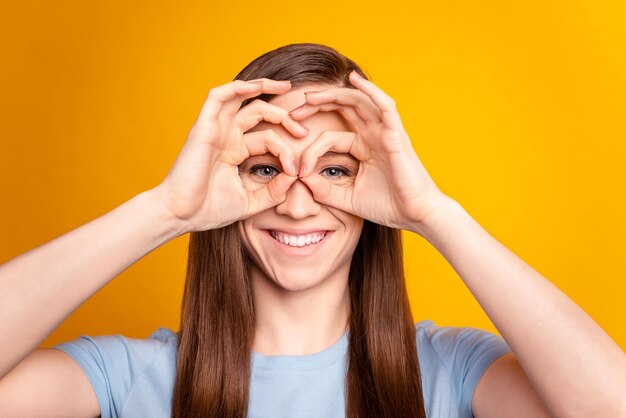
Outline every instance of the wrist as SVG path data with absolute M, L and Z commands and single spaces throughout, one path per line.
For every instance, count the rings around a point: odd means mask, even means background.
M 149 206 L 149 210 L 154 212 L 160 226 L 164 235 L 171 239 L 175 238 L 186 233 L 190 232 L 189 225 L 184 221 L 175 216 L 173 212 L 167 207 L 165 197 L 162 189 L 158 186 L 152 188 L 137 195 L 146 202 L 144 203 Z
M 411 231 L 421 236 L 431 243 L 443 229 L 449 220 L 463 212 L 464 208 L 454 199 L 442 193 L 435 199 L 433 199 L 432 208 L 427 216 L 426 216 L 420 221 L 413 224 L 411 228 Z

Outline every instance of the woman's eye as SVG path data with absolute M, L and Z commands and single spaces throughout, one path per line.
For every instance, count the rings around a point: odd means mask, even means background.
M 263 164 L 259 164 L 252 166 L 248 171 L 253 175 L 262 179 L 266 179 L 267 180 L 271 179 L 280 173 L 280 170 L 278 168 L 271 165 Z M 349 170 L 345 168 L 341 167 L 333 166 L 335 167 L 328 167 L 321 170 L 320 174 L 326 177 L 333 179 L 342 179 L 352 177 L 353 173 Z
M 250 170 L 250 172 L 258 176 L 265 178 L 270 178 L 278 174 L 280 172 L 277 168 L 270 165 L 254 165 Z
M 338 167 L 328 167 L 323 170 L 322 169 L 322 173 L 327 173 L 326 175 L 327 177 L 336 178 L 350 177 L 353 174 L 348 170 L 344 168 Z

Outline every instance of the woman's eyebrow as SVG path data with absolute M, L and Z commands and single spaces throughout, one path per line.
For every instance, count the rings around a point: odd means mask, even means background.
M 319 159 L 325 159 L 339 157 L 348 157 L 348 158 L 356 160 L 356 159 L 352 154 L 348 153 L 339 153 L 331 151 L 329 151 L 325 153 L 325 154 L 318 158 Z M 279 158 L 269 152 L 266 152 L 268 153 L 253 155 L 251 155 L 247 158 L 252 158 L 256 157 L 260 158 L 265 157 Z
M 332 151 L 328 151 L 323 155 L 319 158 L 319 160 L 337 157 L 347 157 L 353 160 L 357 161 L 357 160 L 352 154 L 348 153 L 337 153 Z
M 279 158 L 270 152 L 267 152 L 263 154 L 257 154 L 251 155 L 246 159 L 257 158 L 261 158 L 265 157 L 277 159 Z

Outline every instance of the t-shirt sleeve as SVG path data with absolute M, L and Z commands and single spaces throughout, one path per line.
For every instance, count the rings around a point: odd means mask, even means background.
M 148 339 L 142 339 L 128 338 L 121 335 L 90 336 L 82 335 L 74 340 L 61 343 L 51 347 L 64 352 L 77 362 L 88 378 L 95 392 L 99 402 L 102 418 L 119 417 L 123 408 L 125 400 L 138 376 L 150 365 L 164 345 L 156 339 L 151 339 L 161 333 L 161 328 Z
M 491 363 L 503 355 L 512 351 L 500 336 L 483 330 L 469 327 L 437 327 L 429 320 L 424 328 L 427 337 L 450 375 L 451 383 L 455 388 L 458 398 L 460 410 L 464 416 L 472 416 L 471 405 L 473 393 L 480 378 Z

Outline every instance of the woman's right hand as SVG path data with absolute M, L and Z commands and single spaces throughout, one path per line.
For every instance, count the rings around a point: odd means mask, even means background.
M 290 117 L 287 110 L 257 99 L 241 109 L 244 100 L 263 93 L 280 94 L 288 92 L 291 88 L 290 81 L 279 81 L 263 78 L 249 81 L 236 80 L 211 89 L 180 153 L 165 179 L 154 189 L 169 212 L 184 225 L 184 233 L 219 228 L 267 209 L 284 201 L 287 190 L 297 178 L 298 169 L 292 149 L 271 128 L 244 134 L 262 120 L 281 125 L 295 137 L 305 137 L 308 132 L 304 126 Z M 261 189 L 250 191 L 245 189 L 238 172 L 238 165 L 250 156 L 264 154 L 269 151 L 279 159 L 284 170 Z

